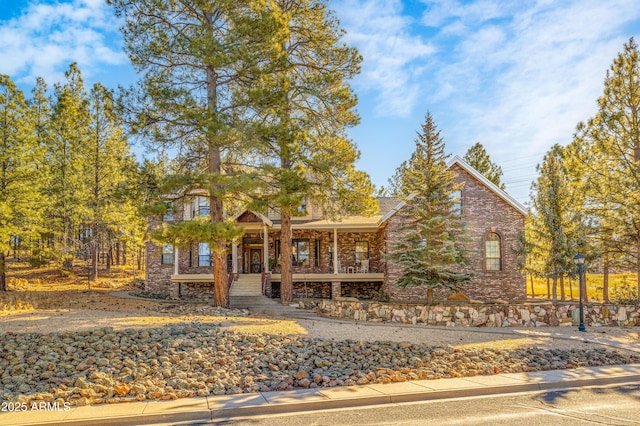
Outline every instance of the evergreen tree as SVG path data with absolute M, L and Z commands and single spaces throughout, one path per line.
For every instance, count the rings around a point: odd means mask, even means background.
M 28 222 L 32 206 L 37 202 L 32 183 L 36 176 L 35 164 L 37 152 L 32 129 L 30 128 L 29 109 L 23 94 L 7 75 L 0 75 L 0 291 L 6 291 L 6 261 L 5 254 L 10 248 L 11 239 L 20 238 L 23 225 Z
M 292 217 L 307 213 L 301 206 L 308 200 L 325 211 L 330 216 L 353 213 L 372 213 L 376 207 L 371 196 L 373 187 L 366 174 L 356 170 L 354 164 L 360 155 L 353 143 L 347 139 L 346 129 L 359 121 L 355 111 L 356 99 L 346 81 L 358 73 L 361 59 L 356 50 L 340 43 L 343 32 L 338 21 L 328 9 L 324 1 L 312 0 L 276 1 L 269 3 L 279 29 L 273 33 L 275 49 L 260 76 L 260 84 L 248 95 L 260 99 L 255 110 L 257 119 L 253 121 L 253 131 L 260 139 L 258 172 L 269 187 L 261 193 L 261 200 L 281 213 L 281 253 L 291 253 L 292 235 L 291 225 Z M 292 260 L 290 256 L 281 256 L 281 297 L 283 302 L 292 301 Z
M 83 169 L 89 149 L 89 138 L 90 120 L 89 101 L 79 69 L 74 62 L 65 74 L 67 82 L 55 85 L 55 98 L 51 120 L 47 159 L 49 171 L 45 194 L 49 201 L 47 208 L 47 223 L 54 242 L 52 253 L 62 269 L 71 270 L 74 257 L 79 247 L 79 237 L 84 219 L 87 215 L 87 200 L 89 195 L 83 173 Z
M 579 193 L 569 180 L 563 155 L 563 148 L 555 144 L 545 156 L 542 165 L 538 166 L 539 177 L 532 187 L 534 192 L 533 201 L 536 216 L 533 222 L 535 233 L 539 237 L 539 241 L 535 243 L 538 252 L 533 256 L 544 259 L 545 272 L 553 277 L 553 302 L 557 303 L 557 290 L 558 278 L 563 279 L 564 274 L 574 270 L 573 258 L 580 248 L 584 248 L 584 229 L 580 203 L 575 200 Z
M 264 45 L 262 39 L 269 36 L 272 20 L 260 1 L 244 0 L 193 1 L 189 0 L 107 0 L 125 20 L 123 31 L 126 49 L 133 64 L 142 76 L 142 96 L 135 107 L 138 121 L 134 128 L 165 147 L 175 148 L 179 155 L 181 176 L 171 180 L 174 185 L 167 190 L 185 195 L 193 188 L 200 187 L 209 191 L 210 220 L 176 224 L 161 231 L 157 238 L 180 246 L 195 240 L 209 243 L 212 251 L 215 301 L 218 306 L 228 306 L 227 267 L 227 244 L 241 235 L 242 229 L 225 220 L 224 202 L 254 183 L 249 175 L 230 175 L 226 173 L 225 156 L 238 151 L 237 119 L 240 114 L 237 101 L 239 92 L 252 83 L 250 70 L 255 66 Z
M 623 254 L 622 258 L 627 260 L 626 267 L 635 267 L 637 275 L 637 291 L 640 299 L 640 52 L 632 37 L 614 62 L 605 78 L 603 95 L 598 101 L 599 109 L 592 132 L 597 151 L 606 158 L 609 193 L 606 199 L 611 212 L 608 216 L 609 222 L 613 228 L 611 234 L 615 250 Z
M 445 146 L 431 114 L 427 113 L 424 123 L 416 141 L 416 148 L 409 161 L 400 166 L 396 173 L 401 179 L 400 191 L 406 204 L 398 213 L 403 217 L 402 241 L 390 250 L 390 258 L 404 270 L 397 284 L 402 287 L 417 286 L 427 287 L 428 302 L 433 301 L 433 289 L 440 288 L 458 291 L 461 284 L 471 279 L 469 275 L 460 271 L 463 260 L 465 238 L 459 213 L 454 210 L 455 200 L 451 195 L 461 188 L 455 182 L 455 173 L 448 169 L 446 162 L 448 156 L 444 153 Z
M 136 172 L 135 162 L 131 156 L 128 142 L 123 132 L 121 119 L 115 107 L 112 94 L 102 84 L 96 83 L 89 94 L 90 105 L 89 140 L 87 160 L 84 164 L 85 183 L 89 186 L 88 209 L 89 214 L 86 220 L 85 240 L 92 259 L 91 279 L 97 279 L 99 250 L 101 244 L 106 246 L 108 250 L 116 240 L 122 240 L 129 225 L 136 222 L 136 210 L 133 203 L 132 193 L 122 190 L 126 183 Z
M 597 255 L 601 257 L 602 266 L 605 274 L 604 299 L 608 300 L 608 271 L 611 265 L 635 269 L 638 274 L 637 290 L 640 298 L 640 56 L 636 42 L 631 37 L 606 74 L 603 94 L 598 100 L 598 114 L 585 123 L 579 123 L 571 148 L 573 162 L 571 167 L 575 180 L 583 189 L 585 197 L 584 209 L 590 220 Z
M 51 100 L 47 93 L 47 86 L 43 78 L 37 78 L 36 85 L 32 91 L 32 96 L 29 101 L 30 113 L 30 128 L 33 129 L 36 157 L 34 165 L 38 172 L 38 179 L 34 179 L 31 186 L 36 193 L 38 202 L 32 206 L 30 220 L 22 229 L 22 235 L 25 239 L 26 245 L 30 250 L 30 262 L 34 265 L 40 265 L 46 263 L 50 258 L 51 253 L 47 253 L 46 242 L 49 237 L 50 225 L 46 215 L 49 204 L 48 189 L 49 177 L 51 172 L 48 151 L 51 145 L 51 117 L 52 111 Z
M 505 185 L 501 182 L 502 172 L 501 167 L 492 162 L 489 156 L 481 143 L 477 142 L 476 144 L 469 148 L 463 158 L 465 161 L 498 187 L 503 190 L 505 189 Z

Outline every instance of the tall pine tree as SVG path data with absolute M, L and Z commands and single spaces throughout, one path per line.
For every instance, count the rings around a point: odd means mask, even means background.
M 187 223 L 177 223 L 163 230 L 158 238 L 177 245 L 195 240 L 208 243 L 212 250 L 215 303 L 220 306 L 228 306 L 227 267 L 227 244 L 242 234 L 242 229 L 225 220 L 224 202 L 256 181 L 245 175 L 229 175 L 225 166 L 225 155 L 240 152 L 237 119 L 241 114 L 238 110 L 238 93 L 253 83 L 251 71 L 255 65 L 264 46 L 263 39 L 269 36 L 273 23 L 262 2 L 251 0 L 194 1 L 190 0 L 107 0 L 126 21 L 122 29 L 128 54 L 133 64 L 142 76 L 142 96 L 134 107 L 137 113 L 137 129 L 162 146 L 171 148 L 178 152 L 182 176 L 172 179 L 173 187 L 166 187 L 174 194 L 187 195 L 191 189 L 198 187 L 206 189 L 209 197 L 210 213 L 208 221 L 191 221 Z
M 502 172 L 501 167 L 491 161 L 490 157 L 480 142 L 477 142 L 476 144 L 469 148 L 463 158 L 470 165 L 501 189 L 504 190 L 506 186 L 501 182 Z
M 99 251 L 101 244 L 109 250 L 114 242 L 126 235 L 125 229 L 136 222 L 132 194 L 122 189 L 130 179 L 134 178 L 136 172 L 135 163 L 129 151 L 129 145 L 122 127 L 122 121 L 115 106 L 112 93 L 101 84 L 96 83 L 89 94 L 90 106 L 89 139 L 87 157 L 83 172 L 89 195 L 87 199 L 88 216 L 85 220 L 87 228 L 85 234 L 87 250 L 92 254 L 91 279 L 95 280 L 98 275 L 98 267 Z
M 456 201 L 452 194 L 461 188 L 455 183 L 455 173 L 449 170 L 446 163 L 445 144 L 430 113 L 426 117 L 416 140 L 416 148 L 409 161 L 400 166 L 396 173 L 400 179 L 399 194 L 407 204 L 397 213 L 402 216 L 401 241 L 390 249 L 390 258 L 402 268 L 403 272 L 397 284 L 402 287 L 422 286 L 427 289 L 427 298 L 430 304 L 433 300 L 433 290 L 437 288 L 459 291 L 460 285 L 470 279 L 470 275 L 460 271 L 464 257 L 465 245 L 464 232 L 459 214 L 454 207 Z
M 30 110 L 22 92 L 15 85 L 8 75 L 0 75 L 0 291 L 6 291 L 6 263 L 5 254 L 9 249 L 12 238 L 22 238 L 22 229 L 28 221 L 33 207 L 37 201 L 33 183 L 36 178 L 37 148 L 30 123 Z
M 558 279 L 563 280 L 564 275 L 574 270 L 573 258 L 580 248 L 584 248 L 584 236 L 583 217 L 580 203 L 575 201 L 576 187 L 571 185 L 565 165 L 563 153 L 563 148 L 556 144 L 550 150 L 544 157 L 542 165 L 538 166 L 539 177 L 531 187 L 534 192 L 533 201 L 535 216 L 533 226 L 539 241 L 532 242 L 538 251 L 532 254 L 544 260 L 545 272 L 553 277 L 553 287 L 552 294 L 553 302 L 557 303 L 557 291 Z
M 355 108 L 357 100 L 346 82 L 359 72 L 361 58 L 356 50 L 340 42 L 344 32 L 324 1 L 312 0 L 276 1 L 268 3 L 279 27 L 274 33 L 274 50 L 255 89 L 250 95 L 260 99 L 255 110 L 256 118 L 253 122 L 253 131 L 263 143 L 257 144 L 260 162 L 257 166 L 257 173 L 262 176 L 268 187 L 261 195 L 261 200 L 281 213 L 281 253 L 290 253 L 292 242 L 292 217 L 307 213 L 301 207 L 307 200 L 316 207 L 322 207 L 327 215 L 373 213 L 376 207 L 371 195 L 373 187 L 367 175 L 355 169 L 359 153 L 353 143 L 347 139 L 346 129 L 359 121 Z M 292 301 L 292 260 L 290 256 L 281 256 L 281 297 L 283 302 Z
M 88 196 L 87 187 L 83 174 L 83 168 L 88 154 L 90 121 L 89 101 L 80 71 L 74 62 L 65 74 L 67 82 L 55 85 L 55 98 L 51 120 L 47 159 L 49 173 L 45 194 L 49 201 L 47 206 L 48 226 L 54 242 L 52 253 L 62 269 L 68 270 L 72 269 L 74 256 L 79 248 L 79 236 L 84 218 L 88 214 L 86 209 Z

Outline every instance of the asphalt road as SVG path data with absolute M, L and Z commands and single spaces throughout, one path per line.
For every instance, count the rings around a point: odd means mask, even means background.
M 555 425 L 640 425 L 640 383 L 589 388 L 578 388 L 548 392 L 543 392 L 454 399 L 426 402 L 399 404 L 313 412 L 293 413 L 215 422 L 210 424 L 223 425 L 264 425 L 269 426 L 306 425 L 477 425 Z

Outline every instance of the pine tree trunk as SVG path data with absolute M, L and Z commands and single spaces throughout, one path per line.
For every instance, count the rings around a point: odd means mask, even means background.
M 213 263 L 214 285 L 214 289 L 215 305 L 223 307 L 229 307 L 229 298 L 228 277 L 226 265 L 226 250 L 218 250 L 213 251 Z M 217 244 L 225 244 L 225 240 L 219 240 Z
M 552 303 L 555 304 L 557 303 L 557 274 L 555 273 L 553 274 L 552 293 Z
M 532 298 L 535 298 L 534 278 L 533 274 L 530 274 L 530 278 L 531 290 Z
M 609 301 L 609 264 L 608 255 L 609 254 L 605 253 L 603 268 L 603 301 L 606 303 L 610 302 Z
M 124 265 L 128 264 L 127 263 L 127 247 L 126 242 L 122 244 L 122 260 L 121 264 Z
M 639 302 L 640 300 L 640 231 L 637 236 L 637 240 L 636 265 L 637 271 L 636 269 L 637 281 L 637 295 Z
M 291 216 L 283 212 L 281 215 L 281 235 L 280 239 L 281 251 L 281 303 L 290 303 L 293 299 L 292 265 L 292 254 Z
M 547 278 L 547 298 L 549 299 L 551 298 L 550 283 L 550 279 L 548 275 Z
M 142 269 L 142 248 L 140 248 L 138 249 L 137 262 L 137 267 L 140 272 Z
M 91 269 L 90 280 L 96 281 L 98 277 L 98 272 L 99 268 L 98 265 L 99 249 L 99 245 L 96 243 L 93 244 L 92 262 Z
M 564 301 L 565 299 L 564 279 L 564 275 L 562 273 L 560 276 L 560 292 L 561 300 Z
M 120 265 L 120 252 L 121 254 L 120 246 L 120 242 L 117 242 L 115 246 L 115 263 L 116 265 Z
M 589 301 L 588 295 L 587 292 L 587 276 L 586 271 L 585 269 L 583 280 L 583 289 L 582 287 L 583 301 L 584 303 L 588 303 Z
M 433 304 L 433 288 L 428 288 L 427 291 L 427 303 L 429 304 Z
M 5 292 L 7 291 L 6 282 L 6 265 L 5 254 L 4 252 L 0 252 L 0 292 Z
M 111 267 L 112 261 L 112 247 L 109 241 L 108 246 L 108 247 L 106 255 L 106 270 L 109 271 Z
M 568 277 L 569 285 L 569 296 L 570 300 L 573 300 L 573 280 L 572 282 L 571 277 Z

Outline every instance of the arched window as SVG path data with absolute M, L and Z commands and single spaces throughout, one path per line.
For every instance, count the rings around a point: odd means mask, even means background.
M 502 270 L 501 238 L 497 233 L 492 232 L 487 235 L 485 242 L 485 269 L 488 271 L 498 271 Z

